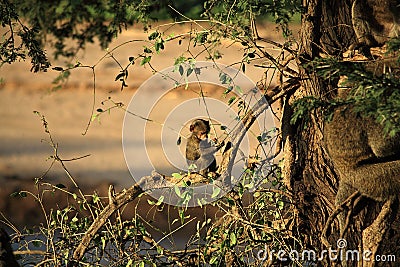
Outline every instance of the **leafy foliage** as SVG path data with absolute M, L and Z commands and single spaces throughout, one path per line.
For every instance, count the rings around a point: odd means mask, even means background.
M 30 28 L 24 25 L 19 19 L 16 9 L 16 5 L 6 0 L 2 0 L 0 3 L 0 22 L 3 27 L 8 27 L 9 29 L 3 35 L 3 39 L 0 45 L 0 66 L 6 63 L 10 64 L 16 61 L 25 59 L 27 55 L 31 58 L 32 70 L 36 72 L 41 71 L 46 71 L 50 64 L 45 52 L 38 37 L 38 29 L 33 26 Z M 21 43 L 16 37 L 18 36 L 21 40 Z
M 238 0 L 240 1 L 232 0 L 222 1 L 214 0 L 210 0 L 205 2 L 206 12 L 205 11 L 206 16 L 221 23 L 224 23 L 227 29 L 232 28 L 232 36 L 240 35 L 247 36 L 252 36 L 252 24 L 257 17 L 264 16 L 272 17 L 274 21 L 283 31 L 284 36 L 288 36 L 291 34 L 288 25 L 294 15 L 301 12 L 301 1 L 297 0 L 286 0 L 282 1 L 266 0 Z
M 383 74 L 381 69 L 385 68 L 384 64 L 379 65 L 379 61 L 375 62 L 361 62 L 343 61 L 333 58 L 320 58 L 307 65 L 319 75 L 325 79 L 329 79 L 338 81 L 340 77 L 345 77 L 344 81 L 339 85 L 339 93 L 340 97 L 329 101 L 313 97 L 306 97 L 297 101 L 294 105 L 295 111 L 291 122 L 294 123 L 300 118 L 307 118 L 308 114 L 317 109 L 323 111 L 327 119 L 331 117 L 336 107 L 343 105 L 351 105 L 354 111 L 365 117 L 371 117 L 383 125 L 386 134 L 393 136 L 400 131 L 400 116 L 399 112 L 400 106 L 400 84 L 398 66 L 387 67 L 388 71 Z M 395 60 L 392 60 L 392 65 Z
M 148 15 L 152 9 L 151 2 L 133 1 L 112 2 L 102 0 L 86 2 L 78 1 L 68 1 L 64 0 L 52 1 L 22 1 L 16 0 L 15 5 L 20 16 L 26 19 L 28 23 L 38 30 L 42 41 L 47 41 L 56 48 L 55 57 L 64 56 L 69 57 L 75 55 L 78 49 L 84 48 L 86 43 L 93 42 L 96 37 L 99 41 L 101 46 L 105 48 L 117 34 L 127 27 L 137 21 L 147 24 L 149 19 Z M 69 40 L 73 40 L 73 45 L 67 46 Z
M 15 0 L 11 2 L 7 0 L 1 0 L 0 5 L 0 20 L 2 27 L 8 27 L 8 31 L 3 34 L 4 40 L 0 45 L 0 55 L 1 63 L 12 63 L 19 60 L 25 60 L 27 56 L 31 58 L 33 71 L 46 71 L 50 64 L 45 52 L 45 44 L 55 48 L 54 55 L 56 59 L 60 56 L 73 58 L 80 49 L 84 49 L 87 43 L 93 43 L 97 37 L 100 44 L 104 49 L 123 30 L 137 22 L 142 23 L 146 30 L 150 21 L 157 18 L 165 19 L 180 16 L 167 5 L 183 10 L 187 10 L 187 15 L 199 16 L 202 4 L 194 1 L 181 1 L 177 3 L 166 1 L 156 1 L 152 0 L 142 1 L 135 0 L 123 1 L 113 1 L 97 0 L 88 2 L 82 1 L 69 1 L 65 0 L 49 1 L 44 0 L 36 1 L 29 1 Z M 159 42 L 157 48 L 162 48 L 163 43 Z M 25 20 L 29 27 L 21 22 Z M 15 39 L 18 35 L 20 40 Z
M 224 23 L 226 28 L 230 30 L 230 35 L 234 37 L 252 35 L 251 25 L 256 17 L 268 15 L 274 18 L 275 22 L 283 29 L 284 35 L 289 35 L 288 23 L 294 14 L 300 11 L 300 0 L 272 1 L 216 1 L 178 1 L 174 2 L 149 0 L 143 1 L 134 0 L 124 1 L 112 1 L 98 0 L 89 2 L 60 0 L 54 1 L 29 1 L 15 0 L 11 2 L 3 0 L 0 3 L 0 20 L 3 27 L 8 27 L 8 31 L 4 34 L 5 40 L 1 43 L 0 54 L 2 64 L 10 63 L 30 57 L 32 62 L 32 70 L 36 72 L 46 70 L 50 65 L 44 49 L 45 44 L 55 48 L 54 57 L 73 57 L 80 49 L 84 49 L 87 43 L 92 43 L 97 38 L 103 49 L 124 29 L 136 22 L 141 22 L 147 30 L 149 23 L 156 18 L 161 19 L 172 18 L 176 20 L 184 19 L 181 15 L 189 16 L 195 18 L 202 16 Z M 203 44 L 208 38 L 208 33 L 199 33 L 194 43 Z M 155 47 L 156 51 L 164 48 L 164 40 L 158 40 Z M 20 46 L 15 38 L 15 34 L 21 38 Z M 25 26 L 21 21 L 21 17 L 30 27 Z M 147 57 L 142 63 L 145 64 L 151 58 Z

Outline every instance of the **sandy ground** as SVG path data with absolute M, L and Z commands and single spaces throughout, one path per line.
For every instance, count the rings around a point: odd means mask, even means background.
M 54 149 L 48 144 L 49 136 L 45 133 L 40 117 L 32 111 L 38 111 L 45 116 L 54 142 L 57 143 L 59 156 L 64 159 L 71 159 L 87 155 L 91 155 L 79 160 L 66 162 L 67 167 L 78 183 L 105 192 L 108 183 L 115 183 L 118 189 L 132 185 L 134 181 L 128 170 L 123 154 L 122 141 L 122 132 L 124 111 L 120 109 L 113 109 L 110 114 L 104 114 L 99 122 L 92 122 L 87 133 L 83 135 L 91 115 L 92 105 L 95 100 L 95 108 L 106 108 L 100 103 L 110 97 L 113 101 L 128 104 L 138 87 L 153 74 L 149 67 L 142 67 L 136 64 L 129 69 L 128 87 L 120 92 L 120 83 L 113 81 L 120 70 L 114 60 L 108 57 L 99 62 L 95 67 L 96 79 L 96 95 L 93 94 L 93 75 L 89 68 L 74 69 L 70 78 L 63 88 L 54 92 L 50 89 L 55 86 L 51 83 L 58 73 L 52 70 L 46 73 L 30 73 L 30 62 L 21 62 L 1 67 L 0 75 L 4 82 L 0 85 L 0 180 L 4 186 L 0 188 L 1 199 L 0 210 L 8 215 L 14 212 L 7 196 L 15 189 L 33 187 L 33 178 L 43 175 L 53 161 L 48 158 L 54 154 Z M 187 39 L 179 46 L 177 40 L 167 44 L 165 52 L 153 56 L 152 62 L 155 69 L 162 69 L 173 65 L 175 58 L 181 55 L 190 56 L 186 51 Z M 143 48 L 144 42 L 130 42 L 113 51 L 113 55 L 124 67 L 128 62 L 128 57 L 137 55 Z M 82 64 L 92 66 L 107 53 L 94 44 L 89 46 L 77 58 Z M 229 64 L 239 61 L 243 53 L 236 44 L 226 43 L 221 51 L 223 56 L 219 63 Z M 125 32 L 109 46 L 111 49 L 130 40 L 146 40 L 146 35 L 139 26 Z M 68 178 L 63 170 L 57 164 L 45 175 L 45 180 L 69 183 Z M 254 82 L 259 79 L 265 69 L 255 68 L 249 65 L 246 73 Z M 165 96 L 164 100 L 177 104 L 185 99 L 184 94 L 176 92 Z M 261 34 L 268 38 L 278 39 L 273 25 L 261 29 Z M 163 105 L 158 105 L 157 113 L 164 114 Z M 178 32 L 186 29 L 179 27 L 168 30 Z M 29 220 L 29 214 L 20 218 L 20 220 Z M 204 60 L 205 54 L 198 57 L 198 60 Z M 137 173 L 145 175 L 149 173 L 140 172 L 140 167 Z M 201 51 L 199 47 L 192 51 Z M 158 219 L 166 221 L 166 217 Z M 149 97 L 154 93 L 149 91 Z

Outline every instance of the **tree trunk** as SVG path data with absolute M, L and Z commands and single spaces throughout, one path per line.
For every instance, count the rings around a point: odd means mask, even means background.
M 339 179 L 327 154 L 323 147 L 323 118 L 315 111 L 305 128 L 304 122 L 299 122 L 293 126 L 291 139 L 295 147 L 295 167 L 290 178 L 296 202 L 298 205 L 300 233 L 304 233 L 303 242 L 313 248 L 322 250 L 327 248 L 321 244 L 321 234 L 329 216 L 335 209 L 335 200 Z M 305 96 L 314 96 L 327 99 L 334 97 L 337 81 L 326 81 L 301 66 L 318 57 L 321 53 L 335 55 L 341 55 L 355 39 L 351 21 L 351 0 L 303 0 L 304 13 L 302 17 L 302 28 L 300 38 L 300 49 L 297 61 L 300 69 L 301 89 L 293 97 L 292 101 Z M 369 201 L 367 208 L 351 218 L 346 238 L 347 244 L 345 249 L 358 250 L 369 245 L 362 244 L 363 236 L 368 234 L 368 230 L 363 231 L 374 222 L 382 208 L 382 204 Z M 400 255 L 400 246 L 399 215 L 381 242 L 377 253 L 383 255 Z M 336 242 L 340 237 L 336 219 L 331 228 L 329 240 L 333 250 L 337 247 Z M 324 258 L 323 266 L 341 266 L 337 261 L 330 261 Z M 396 262 L 376 262 L 376 266 L 396 266 Z M 357 266 L 358 261 L 348 261 L 348 266 Z M 372 238 L 364 238 L 365 242 L 377 242 Z

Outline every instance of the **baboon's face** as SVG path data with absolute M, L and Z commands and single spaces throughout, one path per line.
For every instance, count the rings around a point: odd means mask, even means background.
M 191 132 L 199 139 L 201 140 L 205 140 L 207 138 L 210 131 L 210 126 L 208 121 L 200 119 L 198 119 L 193 122 L 190 128 Z
M 199 130 L 197 134 L 197 137 L 201 140 L 205 140 L 208 136 L 209 132 L 208 134 L 207 130 L 201 129 L 203 130 Z

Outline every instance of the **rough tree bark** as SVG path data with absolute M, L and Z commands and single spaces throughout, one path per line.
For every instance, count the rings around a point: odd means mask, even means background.
M 323 148 L 323 121 L 320 115 L 315 112 L 305 128 L 304 122 L 300 122 L 293 126 L 292 133 L 292 141 L 295 147 L 295 167 L 291 179 L 295 200 L 298 204 L 300 225 L 304 243 L 314 248 L 327 249 L 321 243 L 321 233 L 329 216 L 335 209 L 335 197 L 338 185 L 338 177 L 328 156 Z M 335 95 L 334 89 L 338 81 L 325 81 L 312 72 L 302 67 L 306 63 L 320 56 L 321 53 L 339 56 L 355 41 L 355 35 L 351 25 L 351 8 L 352 0 L 303 0 L 303 5 L 305 12 L 302 17 L 302 27 L 300 37 L 300 49 L 297 60 L 299 66 L 301 85 L 301 89 L 292 96 L 291 102 L 305 96 L 314 96 L 329 99 Z M 363 236 L 363 230 L 374 223 L 383 205 L 372 201 L 364 210 L 350 221 L 346 248 L 356 250 L 362 247 L 370 247 L 366 244 L 362 244 Z M 380 243 L 378 254 L 393 255 L 400 255 L 400 246 L 399 215 Z M 334 223 L 330 237 L 330 241 L 334 249 L 339 238 L 339 229 Z M 394 262 L 381 262 L 374 266 L 399 266 Z M 322 266 L 340 266 L 339 262 L 324 262 Z M 347 266 L 361 266 L 361 262 L 349 261 Z M 369 234 L 366 230 L 364 235 Z M 367 266 L 365 262 L 363 266 Z

